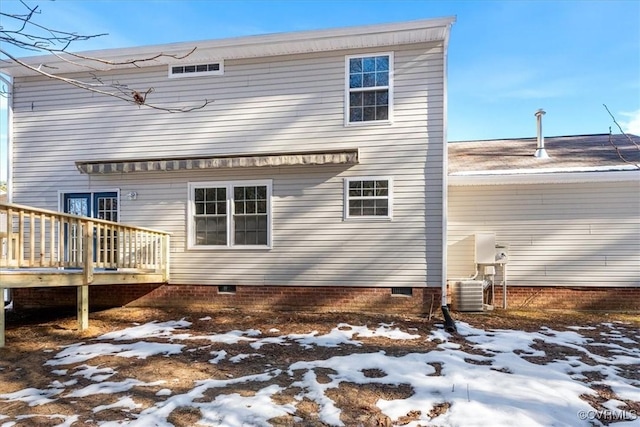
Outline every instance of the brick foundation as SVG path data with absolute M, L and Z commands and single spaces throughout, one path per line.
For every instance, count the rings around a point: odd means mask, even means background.
M 576 287 L 524 287 L 510 286 L 507 290 L 507 309 L 543 309 L 597 311 L 640 311 L 640 288 L 618 288 L 602 287 L 598 288 Z M 496 286 L 495 307 L 502 307 L 502 290 L 501 286 Z
M 244 309 L 285 311 L 290 310 L 320 312 L 333 311 L 423 315 L 438 311 L 440 307 L 440 288 L 413 288 L 412 296 L 392 296 L 389 288 L 338 287 L 315 287 L 237 286 L 235 294 L 218 293 L 218 286 L 170 285 L 90 286 L 90 305 L 92 310 L 128 305 L 133 306 L 160 307 L 203 306 L 213 309 Z M 507 293 L 508 309 L 567 309 L 597 311 L 640 311 L 640 288 L 609 288 L 523 287 L 509 286 Z M 33 288 L 13 290 L 15 309 L 76 307 L 76 288 L 59 288 Z M 496 286 L 495 304 L 498 308 L 502 306 L 502 287 Z
M 35 288 L 13 289 L 12 292 L 15 310 L 41 308 L 45 307 L 52 308 L 75 307 L 77 298 L 77 291 L 76 287 L 65 287 L 41 288 Z M 90 286 L 89 291 L 89 296 L 90 306 L 91 310 L 122 306 L 126 305 L 154 291 L 159 286 L 155 285 L 136 285 L 132 286 L 120 285 L 112 286 Z
M 165 285 L 159 287 L 142 285 L 130 286 L 114 286 L 90 286 L 89 302 L 91 310 L 127 305 L 132 306 L 157 307 L 204 306 L 211 309 L 244 309 L 285 311 L 289 310 L 322 312 L 333 311 L 423 315 L 440 310 L 440 288 L 413 288 L 411 296 L 391 295 L 391 288 L 333 287 L 237 286 L 235 294 L 219 293 L 217 286 Z M 14 306 L 16 310 L 44 307 L 76 307 L 76 288 L 64 288 L 34 288 L 14 290 Z

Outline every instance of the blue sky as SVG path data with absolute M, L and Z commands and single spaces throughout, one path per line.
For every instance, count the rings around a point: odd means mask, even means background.
M 27 4 L 41 6 L 37 22 L 57 29 L 84 34 L 108 33 L 108 35 L 77 44 L 74 51 L 135 46 L 380 23 L 453 16 L 457 19 L 452 29 L 449 51 L 449 140 L 529 137 L 535 135 L 535 110 L 545 108 L 544 131 L 547 136 L 576 134 L 607 133 L 611 125 L 618 131 L 602 104 L 607 105 L 627 132 L 640 134 L 640 1 L 430 1 L 426 0 L 364 1 L 295 1 L 140 0 L 136 1 L 43 0 Z M 2 0 L 1 12 L 23 11 L 22 5 L 16 0 Z

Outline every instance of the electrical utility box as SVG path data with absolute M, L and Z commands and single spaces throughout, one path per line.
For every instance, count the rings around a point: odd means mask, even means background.
M 495 233 L 475 233 L 475 264 L 495 264 L 496 246 L 496 240 Z

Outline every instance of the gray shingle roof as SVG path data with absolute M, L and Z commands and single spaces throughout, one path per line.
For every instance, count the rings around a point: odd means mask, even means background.
M 452 142 L 448 143 L 449 167 L 449 173 L 476 171 L 510 170 L 521 169 L 542 169 L 551 168 L 555 169 L 576 168 L 628 166 L 632 164 L 640 164 L 640 137 L 633 135 L 619 135 L 598 134 L 594 135 L 585 135 L 550 137 L 545 137 L 545 146 L 549 159 L 539 159 L 534 157 L 537 145 L 536 138 L 531 138 Z M 615 147 L 619 149 L 619 155 Z M 621 156 L 628 161 L 624 161 Z

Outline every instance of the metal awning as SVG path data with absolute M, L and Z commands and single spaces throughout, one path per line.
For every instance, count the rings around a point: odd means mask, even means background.
M 315 152 L 269 153 L 268 154 L 242 155 L 206 156 L 171 158 L 158 158 L 123 160 L 87 161 L 75 161 L 76 166 L 82 174 L 112 174 L 142 172 L 152 172 L 190 170 L 261 167 L 301 166 L 306 165 L 351 165 L 359 163 L 359 153 L 357 149 L 334 150 Z

